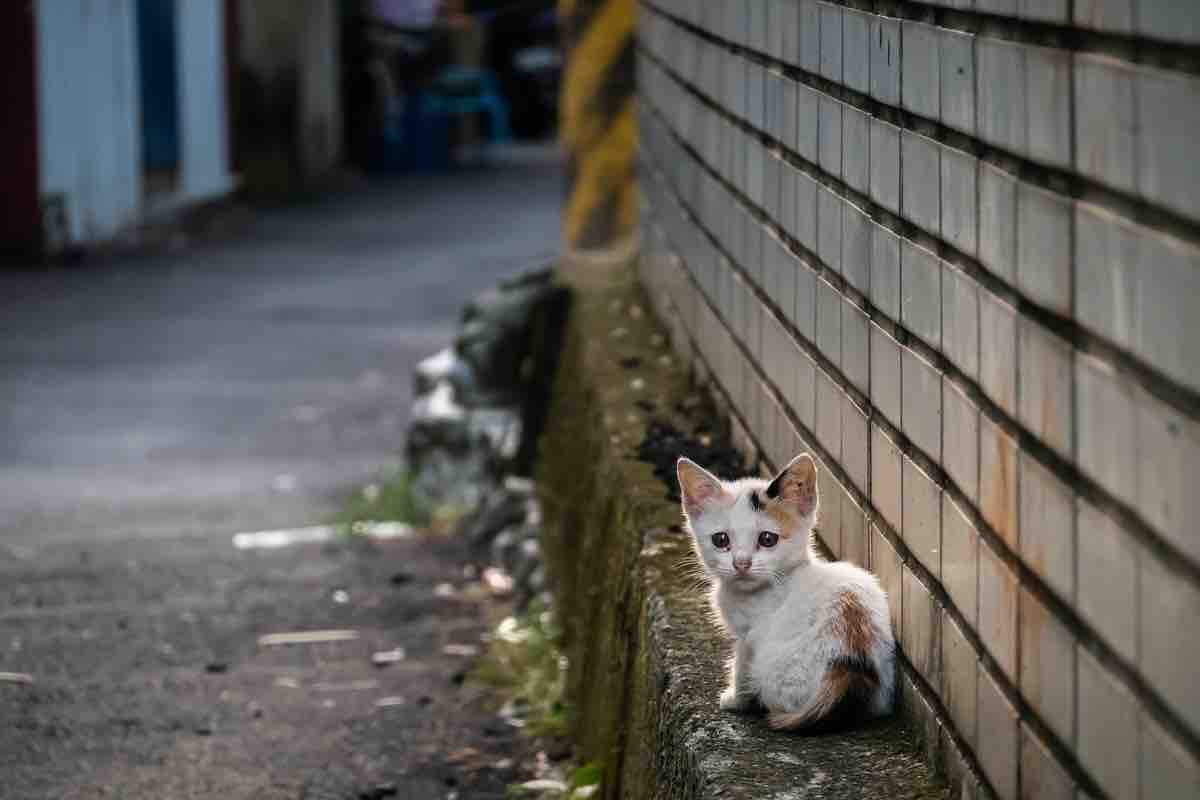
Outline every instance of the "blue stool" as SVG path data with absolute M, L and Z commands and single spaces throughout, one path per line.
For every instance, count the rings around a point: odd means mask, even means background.
M 510 142 L 511 138 L 508 108 L 500 92 L 495 76 L 490 71 L 453 66 L 444 70 L 432 86 L 423 93 L 423 113 L 433 117 L 483 113 L 488 117 L 489 141 L 494 144 Z

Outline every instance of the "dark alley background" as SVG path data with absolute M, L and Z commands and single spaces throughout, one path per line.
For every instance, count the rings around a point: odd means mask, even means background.
M 556 252 L 562 177 L 551 145 L 513 148 L 487 166 L 444 176 L 369 182 L 350 192 L 268 212 L 237 240 L 153 257 L 113 259 L 76 268 L 0 272 L 0 477 L 0 552 L 18 553 L 52 539 L 120 535 L 156 535 L 312 524 L 335 510 L 346 487 L 360 484 L 396 462 L 409 404 L 412 366 L 449 341 L 459 308 L 467 298 L 512 272 L 544 262 Z
M 0 415 L 0 798 L 264 798 L 503 797 L 508 784 L 529 777 L 529 746 L 466 675 L 509 602 L 483 592 L 461 540 L 433 536 L 401 515 L 376 517 L 391 526 L 391 539 L 356 534 L 351 511 L 400 484 L 416 363 L 452 343 L 465 302 L 508 276 L 546 266 L 559 252 L 565 173 L 554 138 L 560 63 L 553 3 L 466 0 L 123 0 L 111 4 L 33 0 L 0 7 L 0 93 L 7 109 L 0 133 Z M 319 531 L 321 539 L 263 548 L 237 533 Z
M 552 146 L 509 147 L 484 166 L 437 177 L 372 180 L 331 196 L 267 211 L 231 239 L 152 256 L 109 257 L 77 266 L 0 272 L 0 671 L 29 674 L 32 685 L 0 684 L 0 797 L 354 797 L 370 787 L 397 785 L 414 798 L 446 795 L 501 796 L 513 764 L 461 780 L 445 757 L 469 744 L 509 751 L 508 736 L 460 690 L 465 660 L 442 652 L 448 644 L 476 642 L 488 623 L 479 607 L 437 589 L 461 582 L 454 542 L 398 541 L 364 553 L 352 547 L 310 545 L 263 552 L 234 550 L 234 532 L 319 524 L 398 464 L 415 362 L 448 343 L 462 302 L 506 275 L 550 259 L 556 248 L 562 174 Z M 353 628 L 356 641 L 274 651 L 255 644 L 265 632 Z M 370 655 L 400 645 L 413 655 L 399 669 L 375 670 Z

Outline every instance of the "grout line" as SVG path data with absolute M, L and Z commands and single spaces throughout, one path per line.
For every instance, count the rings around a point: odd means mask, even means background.
M 1158 721 L 1177 735 L 1194 754 L 1200 754 L 1200 742 L 1167 704 L 1158 697 L 1132 666 L 1125 663 L 1074 610 L 1058 599 L 980 515 L 974 504 L 951 482 L 941 477 L 940 467 L 934 477 L 935 482 L 969 513 L 980 535 L 1014 572 L 1020 585 L 1029 588 L 1058 618 L 1078 635 L 1080 643 L 1100 659 Z M 1033 721 L 1038 732 L 1057 751 L 1074 763 L 1074 757 L 1069 748 L 1036 716 L 987 651 L 974 627 L 968 624 L 943 587 L 911 553 L 901 537 L 886 521 L 849 478 L 840 462 L 830 458 L 813 431 L 799 420 L 779 389 L 762 370 L 747 346 L 736 335 L 690 271 L 684 270 L 691 284 L 742 353 L 795 428 L 806 432 L 809 445 L 820 452 L 822 459 L 835 474 L 845 490 L 866 510 L 870 519 L 885 535 L 923 582 L 935 586 L 934 596 L 962 628 L 994 678 L 1005 688 L 1009 701 Z M 747 280 L 753 294 L 805 350 L 816 359 L 825 361 L 823 356 L 813 355 L 811 342 L 799 335 L 752 281 Z M 733 269 L 747 279 L 746 273 L 701 224 L 694 224 L 695 229 L 713 242 L 714 247 L 728 259 Z M 904 454 L 909 456 L 916 449 L 902 432 L 896 431 L 893 439 Z M 845 376 L 836 368 L 826 371 L 844 392 L 846 384 Z M 868 406 L 869 422 L 878 423 L 874 406 Z M 695 217 L 676 195 L 675 200 L 689 217 Z M 751 437 L 757 441 L 757 432 L 742 422 Z M 669 182 L 662 180 L 673 194 Z
M 638 49 L 679 87 L 707 108 L 774 151 L 778 149 L 785 162 L 799 169 L 869 214 L 871 219 L 893 233 L 920 245 L 967 273 L 975 282 L 1006 300 L 1024 315 L 1071 343 L 1078 350 L 1096 356 L 1120 369 L 1158 399 L 1191 419 L 1200 421 L 1200 391 L 1182 385 L 1155 367 L 1079 324 L 1023 297 L 1018 288 L 1007 283 L 984 266 L 977 257 L 958 249 L 941 238 L 939 234 L 923 229 L 881 206 L 867 195 L 851 188 L 840 179 L 824 171 L 819 164 L 805 160 L 788 145 L 753 127 L 717 103 L 680 75 L 656 53 L 642 43 Z M 1069 199 L 1085 199 L 1082 191 L 1078 198 L 1060 191 L 1050 184 L 1070 183 L 1083 177 L 1070 173 L 1057 180 L 1032 182 L 1030 170 L 1012 170 L 1000 162 L 1001 167 L 1028 185 L 1052 191 Z M 936 144 L 954 147 L 989 163 L 997 163 L 978 152 L 980 142 L 953 131 L 951 135 L 968 142 L 960 147 L 935 134 Z M 1155 224 L 1123 211 L 1118 204 L 1106 206 L 1089 193 L 1084 201 L 1152 229 Z M 852 103 L 857 108 L 911 133 L 930 138 L 928 132 L 891 119 L 892 113 L 879 113 Z M 1200 247 L 1200 226 L 1193 225 L 1184 232 L 1158 228 L 1173 236 L 1182 235 Z M 830 83 L 821 77 L 816 81 L 800 80 L 825 94 L 832 93 L 817 83 Z M 870 100 L 881 108 L 919 119 L 907 112 Z M 711 41 L 729 50 L 737 47 L 721 40 Z M 1035 164 L 1039 173 L 1054 175 L 1053 170 Z M 833 83 L 837 91 L 862 96 Z M 1070 228 L 1074 230 L 1074 216 L 1072 212 Z M 1075 269 L 1071 261 L 1072 287 Z M 1144 208 L 1155 208 L 1139 200 Z M 898 168 L 902 177 L 903 161 Z
M 1193 219 L 1129 192 L 1114 188 L 1070 168 L 1051 166 L 962 132 L 937 120 L 921 116 L 898 105 L 893 106 L 811 71 L 723 38 L 665 10 L 650 0 L 640 0 L 654 14 L 702 41 L 762 66 L 782 72 L 786 77 L 894 125 L 936 140 L 940 143 L 969 153 L 1012 173 L 1026 182 L 1045 188 L 1067 187 L 1060 193 L 1095 205 L 1145 226 L 1200 245 L 1200 220 Z M 643 37 L 638 49 L 648 51 Z M 978 115 L 978 101 L 973 111 Z M 976 90 L 980 78 L 976 73 Z
M 926 22 L 957 31 L 980 34 L 1012 42 L 1040 46 L 1052 46 L 1069 52 L 1092 53 L 1113 56 L 1142 65 L 1192 74 L 1200 72 L 1200 60 L 1193 44 L 1154 39 L 1133 33 L 1106 32 L 1073 25 L 1073 2 L 1068 2 L 1065 24 L 1021 18 L 966 9 L 955 9 L 923 0 L 892 0 L 888 2 L 873 2 L 869 0 L 827 0 L 845 8 L 881 15 L 887 12 L 878 10 L 882 6 L 899 18 Z
M 974 750 L 957 729 L 941 698 L 912 664 L 897 642 L 896 655 L 902 671 L 911 679 L 924 700 L 930 704 L 935 718 L 949 734 L 962 753 L 972 776 L 990 789 L 991 785 L 978 762 Z M 742 413 L 728 390 L 722 385 L 717 372 L 704 354 L 698 342 L 684 324 L 683 328 L 694 356 L 703 362 L 711 383 L 711 388 L 720 394 L 724 405 L 751 439 L 759 458 L 767 462 L 773 470 L 779 469 L 766 454 L 757 434 Z M 902 560 L 901 570 L 906 563 L 904 559 L 907 549 L 890 529 L 884 530 L 888 524 L 879 517 L 878 522 L 883 524 L 880 528 L 894 548 L 899 545 L 897 552 Z M 869 552 L 871 542 L 871 528 L 876 522 L 870 504 L 861 504 L 868 518 L 868 526 L 863 530 Z M 821 449 L 814 434 L 798 420 L 788 420 L 804 432 L 808 438 L 807 444 L 815 449 Z M 815 534 L 821 547 L 827 552 L 832 553 L 818 530 Z M 955 622 L 969 635 L 974 630 L 959 620 Z M 982 658 L 987 658 L 972 641 L 967 640 Z M 953 614 L 952 609 L 938 605 L 938 612 L 945 610 Z M 927 585 L 937 604 L 937 592 Z M 837 463 L 822 457 L 823 461 L 841 467 Z M 696 290 L 703 296 L 700 287 L 694 286 Z M 780 403 L 781 408 L 787 409 L 786 404 Z M 924 585 L 926 580 L 918 575 Z M 712 306 L 705 297 L 706 305 Z M 872 559 L 868 556 L 868 564 Z
M 1162 561 L 1194 582 L 1200 583 L 1200 564 L 1195 563 L 1164 537 L 1133 507 L 1115 497 L 1083 472 L 1078 465 L 1053 450 L 1024 427 L 1019 420 L 992 400 L 977 381 L 966 375 L 937 349 L 927 344 L 898 321 L 891 318 L 864 297 L 862 307 L 870 320 L 886 326 L 898 343 L 921 356 L 966 392 L 974 405 L 1017 442 L 1021 450 L 1036 459 L 1042 467 L 1070 485 L 1073 491 L 1107 514 L 1140 539 L 1142 545 L 1156 553 Z M 760 218 L 803 261 L 844 294 L 846 286 L 845 279 L 822 261 L 817 255 L 792 237 L 703 159 L 691 144 L 682 139 L 655 105 L 644 98 L 644 104 L 661 122 L 663 128 L 682 149 L 736 201 L 749 212 Z M 1069 337 L 1068 342 L 1078 351 L 1088 355 L 1097 354 Z M 858 389 L 847 383 L 843 387 L 853 398 L 863 396 Z M 1176 407 L 1177 411 L 1195 420 L 1197 413 Z M 1138 375 L 1124 375 L 1126 379 L 1145 385 Z M 922 459 L 937 464 L 932 457 L 921 452 Z M 792 331 L 793 327 L 785 321 L 784 328 Z M 886 226 L 888 230 L 903 236 L 901 232 Z M 1027 311 L 1022 303 L 1017 310 Z M 1014 347 L 1018 344 L 1015 332 Z

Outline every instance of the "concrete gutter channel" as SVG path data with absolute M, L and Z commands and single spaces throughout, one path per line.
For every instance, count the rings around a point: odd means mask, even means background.
M 716 416 L 708 402 L 696 403 L 696 389 L 628 273 L 601 285 L 564 270 L 564 278 L 577 288 L 538 469 L 538 485 L 546 517 L 542 537 L 552 584 L 567 630 L 574 733 L 583 757 L 603 763 L 606 798 L 918 798 L 947 797 L 948 789 L 925 758 L 907 712 L 868 728 L 838 734 L 806 737 L 771 732 L 760 718 L 731 715 L 716 708 L 726 648 L 710 619 L 704 590 L 694 573 L 690 543 L 679 527 L 678 507 L 666 499 L 666 486 L 635 453 L 653 419 L 689 432 Z

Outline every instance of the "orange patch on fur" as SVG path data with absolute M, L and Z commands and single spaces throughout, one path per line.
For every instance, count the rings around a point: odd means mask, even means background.
M 790 513 L 788 509 L 779 503 L 771 501 L 766 505 L 764 512 L 776 522 L 779 528 L 779 536 L 784 539 L 789 539 L 796 533 L 800 526 L 800 520 Z
M 848 652 L 859 655 L 867 655 L 875 643 L 877 635 L 872 624 L 869 612 L 854 593 L 846 591 L 838 594 L 834 602 L 834 611 L 831 626 L 842 639 Z

